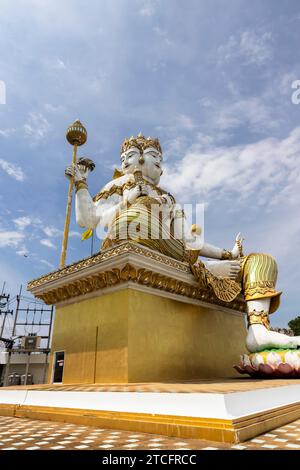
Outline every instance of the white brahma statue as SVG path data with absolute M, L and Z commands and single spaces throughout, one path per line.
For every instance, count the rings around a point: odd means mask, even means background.
M 250 354 L 271 349 L 294 350 L 300 347 L 300 337 L 291 337 L 270 330 L 269 314 L 275 312 L 279 306 L 281 293 L 276 290 L 277 266 L 275 259 L 271 255 L 259 253 L 243 254 L 242 237 L 238 235 L 232 250 L 225 250 L 204 242 L 198 226 L 188 226 L 184 212 L 178 205 L 171 194 L 159 186 L 162 170 L 162 150 L 158 139 L 146 138 L 140 134 L 124 141 L 121 150 L 121 170 L 116 170 L 113 179 L 107 183 L 95 197 L 90 196 L 87 183 L 88 167 L 80 164 L 66 167 L 66 177 L 74 177 L 76 189 L 76 219 L 79 226 L 98 231 L 101 226 L 106 228 L 107 234 L 102 244 L 102 250 L 128 240 L 145 245 L 177 260 L 189 262 L 193 273 L 201 286 L 213 289 L 215 295 L 223 301 L 231 302 L 242 292 L 247 306 L 248 330 L 246 344 Z M 258 370 L 263 361 L 258 359 L 252 363 L 247 355 L 240 364 L 240 372 L 246 371 L 245 366 L 251 366 L 253 370 Z M 296 356 L 292 354 L 294 369 L 300 366 Z

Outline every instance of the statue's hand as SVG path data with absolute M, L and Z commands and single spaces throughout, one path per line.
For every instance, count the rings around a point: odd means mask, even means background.
M 135 186 L 135 187 L 128 191 L 126 195 L 126 200 L 127 200 L 129 204 L 133 204 L 140 195 L 141 197 L 141 190 L 140 186 Z
M 126 193 L 126 201 L 127 199 L 128 203 L 133 204 L 136 200 L 137 198 L 141 196 L 145 196 L 149 195 L 149 190 L 147 186 L 143 184 L 139 184 L 137 185 Z
M 223 261 L 208 261 L 207 264 L 207 269 L 213 274 L 218 277 L 222 277 L 227 278 L 236 279 L 239 273 L 241 268 L 240 261 L 236 260 L 225 260 Z
M 235 244 L 231 252 L 232 254 L 233 259 L 235 259 L 239 258 L 243 256 L 243 242 L 244 238 L 241 235 L 241 233 L 237 233 Z
M 73 177 L 75 182 L 78 182 L 86 179 L 86 171 L 80 171 L 80 170 L 76 164 L 74 165 L 70 165 L 66 167 L 65 171 L 65 175 L 69 180 L 72 176 Z
M 140 190 L 140 195 L 143 196 L 148 196 L 149 194 L 149 187 L 148 189 L 147 185 L 143 184 L 139 186 Z

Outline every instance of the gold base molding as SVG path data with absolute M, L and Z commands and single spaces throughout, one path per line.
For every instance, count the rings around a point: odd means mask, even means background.
M 229 420 L 163 415 L 155 415 L 139 413 L 115 412 L 92 410 L 16 405 L 10 405 L 4 404 L 0 405 L 0 416 L 6 416 L 60 422 L 64 422 L 97 427 L 163 435 L 180 438 L 192 438 L 231 443 L 239 443 L 250 439 L 256 436 L 293 421 L 300 417 L 300 403 L 285 406 L 233 420 Z
M 55 305 L 73 299 L 77 299 L 110 288 L 121 286 L 126 283 L 130 283 L 177 295 L 182 298 L 199 300 L 209 303 L 223 306 L 241 312 L 245 312 L 245 302 L 241 296 L 231 302 L 226 302 L 217 298 L 213 291 L 205 286 L 201 287 L 192 274 L 188 263 L 181 262 L 132 242 L 125 242 L 116 247 L 105 250 L 93 256 L 41 277 L 28 283 L 27 289 L 36 297 L 42 300 L 47 304 Z

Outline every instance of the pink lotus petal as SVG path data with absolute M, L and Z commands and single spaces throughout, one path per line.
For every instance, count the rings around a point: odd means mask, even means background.
M 254 375 L 257 371 L 258 370 L 253 367 L 249 365 L 246 365 L 244 368 L 247 374 L 248 373 L 250 375 Z
M 243 367 L 244 366 L 238 365 L 234 365 L 233 368 L 238 372 L 241 374 L 247 374 L 247 373 Z
M 283 363 L 283 362 L 275 364 L 259 364 L 259 367 L 257 368 L 242 361 L 239 365 L 235 365 L 234 368 L 236 371 L 243 375 L 247 374 L 255 378 L 265 378 L 269 379 L 288 378 L 292 379 L 295 378 L 300 378 L 300 368 L 288 362 Z
M 267 364 L 260 364 L 259 367 L 259 372 L 261 373 L 269 376 L 274 374 L 275 369 L 271 366 Z
M 294 369 L 290 364 L 286 363 L 282 363 L 278 365 L 277 370 L 280 374 L 287 375 L 293 375 Z

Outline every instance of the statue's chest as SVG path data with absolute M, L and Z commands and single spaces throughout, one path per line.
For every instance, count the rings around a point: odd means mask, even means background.
M 146 185 L 148 189 L 149 193 L 149 196 L 153 197 L 157 197 L 162 195 L 164 193 L 158 188 L 156 188 L 151 185 Z

